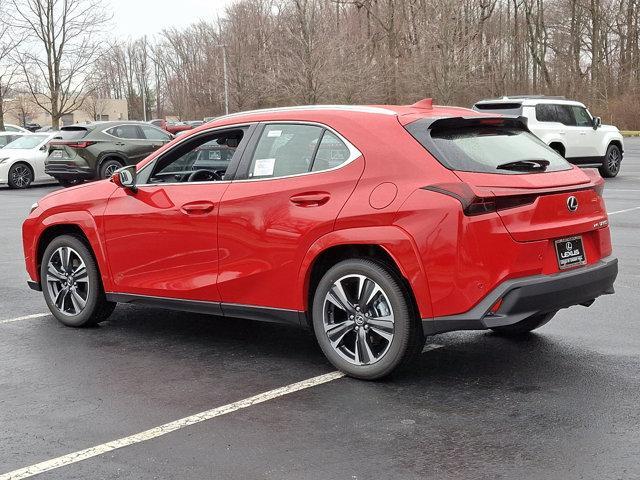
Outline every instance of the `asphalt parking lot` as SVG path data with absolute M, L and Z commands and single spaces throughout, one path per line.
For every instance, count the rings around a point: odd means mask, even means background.
M 522 341 L 507 340 L 485 332 L 452 333 L 432 337 L 414 367 L 382 382 L 364 382 L 336 376 L 315 378 L 333 372 L 309 333 L 277 325 L 120 305 L 109 321 L 96 328 L 77 330 L 62 327 L 48 314 L 42 295 L 27 289 L 19 227 L 32 202 L 57 187 L 38 187 L 25 191 L 0 190 L 0 242 L 5 251 L 0 263 L 0 480 L 28 477 L 38 469 L 22 471 L 22 476 L 2 475 L 46 461 L 41 478 L 80 479 L 144 478 L 281 479 L 385 479 L 578 478 L 587 479 L 640 478 L 640 294 L 640 139 L 628 139 L 621 176 L 607 181 L 605 192 L 615 251 L 621 262 L 615 295 L 601 298 L 590 308 L 577 307 L 559 312 L 553 321 Z M 185 418 L 191 420 L 135 437 L 130 436 Z M 250 397 L 279 388 L 257 402 Z M 69 454 L 63 466 L 49 470 Z M 295 383 L 315 379 L 301 386 Z

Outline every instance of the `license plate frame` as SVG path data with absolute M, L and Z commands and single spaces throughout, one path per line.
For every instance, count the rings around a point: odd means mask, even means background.
M 574 236 L 555 240 L 554 243 L 558 267 L 563 270 L 585 265 L 587 264 L 587 259 L 582 236 Z
M 51 158 L 57 159 L 61 159 L 64 158 L 64 152 L 61 150 L 54 150 L 51 154 Z

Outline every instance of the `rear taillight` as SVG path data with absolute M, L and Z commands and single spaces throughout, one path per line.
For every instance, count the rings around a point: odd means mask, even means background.
M 75 149 L 84 149 L 96 143 L 95 141 L 78 141 L 76 142 L 51 142 L 50 141 L 49 146 L 66 146 Z
M 532 204 L 538 195 L 514 195 L 496 196 L 488 192 L 481 195 L 476 194 L 466 183 L 447 183 L 423 187 L 423 189 L 447 195 L 457 199 L 462 205 L 463 212 L 468 216 L 474 216 L 522 206 Z
M 593 189 L 601 198 L 604 190 L 605 183 L 598 170 L 594 168 L 587 168 L 582 171 L 592 180 L 593 184 Z

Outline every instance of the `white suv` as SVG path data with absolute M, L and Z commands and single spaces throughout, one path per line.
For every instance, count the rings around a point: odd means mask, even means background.
M 563 97 L 529 96 L 511 96 L 477 102 L 472 108 L 476 111 L 526 117 L 528 124 L 528 128 L 543 141 L 572 163 L 585 167 L 598 167 L 603 177 L 614 177 L 619 173 L 623 154 L 623 138 L 616 126 L 602 125 L 600 117 L 592 117 L 585 105 L 579 102 L 567 100 Z

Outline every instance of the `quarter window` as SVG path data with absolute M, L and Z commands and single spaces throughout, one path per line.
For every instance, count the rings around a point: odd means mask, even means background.
M 321 171 L 334 168 L 348 161 L 350 154 L 348 147 L 335 134 L 320 126 L 295 124 L 270 124 L 265 127 L 258 142 L 249 169 L 249 178 L 274 178 Z
M 535 106 L 536 118 L 539 122 L 557 122 L 559 121 L 557 117 L 555 106 L 551 104 L 539 104 Z

